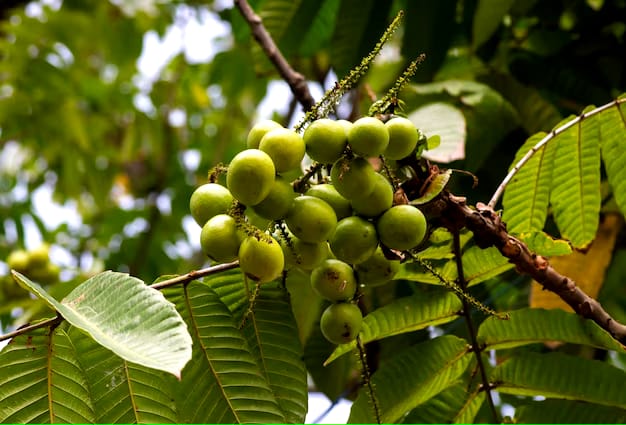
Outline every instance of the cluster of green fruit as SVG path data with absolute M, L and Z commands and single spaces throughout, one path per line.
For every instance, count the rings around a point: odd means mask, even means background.
M 353 122 L 342 120 L 320 119 L 307 126 L 303 136 L 270 120 L 256 124 L 248 134 L 247 149 L 237 154 L 227 168 L 226 186 L 209 182 L 197 188 L 190 198 L 190 212 L 201 228 L 201 247 L 207 256 L 217 262 L 229 262 L 238 259 L 241 270 L 250 278 L 260 283 L 275 280 L 286 269 L 296 267 L 311 273 L 311 284 L 315 291 L 332 303 L 322 314 L 320 325 L 323 335 L 334 344 L 352 341 L 360 331 L 362 315 L 354 300 L 359 286 L 376 286 L 390 281 L 398 271 L 399 260 L 386 258 L 385 252 L 410 250 L 419 245 L 425 237 L 427 225 L 424 215 L 416 207 L 404 204 L 394 205 L 394 188 L 388 177 L 376 171 L 369 159 L 382 157 L 396 161 L 414 154 L 421 135 L 409 119 L 395 116 L 384 123 L 375 117 L 365 117 Z M 331 172 L 316 182 L 296 180 L 298 184 L 290 183 L 283 174 L 300 169 L 305 154 Z M 257 216 L 274 223 L 266 232 L 253 225 Z
M 28 276 L 31 279 L 41 284 L 52 284 L 58 282 L 59 278 L 60 269 L 57 265 L 50 262 L 49 253 L 49 245 L 45 243 L 31 250 L 18 249 L 11 252 L 6 260 L 9 269 L 14 270 Z M 4 294 L 7 298 L 19 297 L 28 295 L 27 291 L 19 287 L 10 275 L 3 277 L 2 287 Z

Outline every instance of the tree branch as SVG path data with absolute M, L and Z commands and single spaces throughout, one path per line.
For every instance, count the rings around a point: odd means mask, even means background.
M 151 288 L 159 290 L 168 287 L 183 283 L 187 283 L 203 277 L 239 267 L 239 261 L 233 261 L 235 262 L 220 264 L 199 270 L 195 270 L 183 275 L 177 276 L 173 278 L 161 281 L 150 285 Z
M 303 75 L 295 71 L 287 61 L 264 26 L 261 19 L 254 11 L 246 0 L 235 0 L 235 4 L 250 27 L 254 37 L 269 59 L 274 65 L 282 78 L 286 81 L 295 97 L 303 107 L 304 111 L 308 111 L 314 106 L 315 102 L 309 90 L 306 80 Z

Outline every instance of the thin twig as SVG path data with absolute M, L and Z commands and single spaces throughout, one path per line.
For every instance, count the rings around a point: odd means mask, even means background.
M 491 391 L 491 387 L 482 357 L 482 352 L 479 346 L 476 333 L 476 329 L 471 316 L 471 307 L 468 301 L 463 297 L 459 297 L 463 305 L 463 310 L 462 315 L 464 316 L 471 342 L 472 350 L 475 354 L 482 382 L 483 390 L 485 391 L 488 404 L 492 415 L 493 423 L 500 423 L 500 419 L 494 404 Z M 459 230 L 455 229 L 453 232 L 453 249 L 458 277 L 458 284 L 463 290 L 467 290 L 467 282 L 464 275 L 464 270 L 462 260 L 462 254 Z
M 581 114 L 565 124 L 553 130 L 543 138 L 522 157 L 509 172 L 500 184 L 488 203 L 487 206 L 494 209 L 498 201 L 506 187 L 521 168 L 534 154 L 556 136 L 566 131 L 575 125 L 592 116 L 618 105 L 626 102 L 626 98 L 621 98 L 613 101 L 602 106 Z
M 306 80 L 303 75 L 294 70 L 284 57 L 269 33 L 264 26 L 261 19 L 254 11 L 246 0 L 235 0 L 235 5 L 238 9 L 250 27 L 254 37 L 269 59 L 274 65 L 282 78 L 286 81 L 295 97 L 296 97 L 306 111 L 310 110 L 313 106 L 315 102 L 309 90 Z
M 365 383 L 367 386 L 367 393 L 371 403 L 372 403 L 375 417 L 377 424 L 381 424 L 382 421 L 379 404 L 374 391 L 374 387 L 371 381 L 371 375 L 369 367 L 367 362 L 366 351 L 361 339 L 358 334 L 356 339 L 359 357 L 359 359 L 362 365 L 363 378 Z
M 16 330 L 0 336 L 0 341 L 11 339 L 18 336 L 29 332 L 43 327 L 52 326 L 59 323 L 63 320 L 62 316 L 58 315 L 56 317 L 50 318 L 34 324 L 21 327 Z
M 190 282 L 209 275 L 236 268 L 239 266 L 239 261 L 233 261 L 235 262 L 221 264 L 203 269 L 192 271 L 186 274 L 152 284 L 150 287 L 154 289 L 161 289 L 179 284 Z

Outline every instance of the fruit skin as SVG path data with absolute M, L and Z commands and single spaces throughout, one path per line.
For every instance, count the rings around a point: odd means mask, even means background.
M 285 172 L 299 167 L 304 156 L 305 152 L 305 144 L 303 138 L 293 130 L 283 128 L 270 131 L 264 135 L 259 144 L 259 149 L 267 153 L 272 158 L 277 172 Z
M 321 263 L 318 267 L 314 268 L 311 274 L 311 284 L 313 288 L 319 295 L 328 300 L 333 301 L 340 301 L 352 299 L 356 292 L 357 284 L 353 269 L 350 265 L 342 261 L 334 259 L 327 259 Z
M 408 205 L 398 205 L 389 209 L 379 218 L 376 226 L 381 243 L 390 248 L 398 250 L 408 250 L 420 244 L 426 235 L 427 225 L 426 219 L 421 211 L 415 207 Z
M 378 239 L 375 226 L 363 218 L 356 216 L 352 216 L 343 219 L 338 222 L 334 233 L 329 242 L 332 251 L 338 260 L 351 264 L 357 264 L 364 261 L 373 255 L 378 245 Z
M 395 260 L 390 260 L 386 258 L 381 248 L 379 246 L 374 254 L 363 262 L 355 266 L 355 271 L 359 284 L 368 287 L 373 287 L 383 285 L 392 280 L 400 268 L 400 262 Z
M 237 227 L 235 219 L 228 215 L 224 214 L 218 214 L 207 221 L 201 231 L 200 240 L 202 251 L 210 258 L 217 262 L 222 263 L 230 262 L 237 259 L 240 246 L 243 237 Z
M 30 268 L 45 267 L 49 262 L 49 251 L 50 247 L 48 243 L 44 243 L 33 249 L 28 252 L 29 259 L 28 263 L 29 263 L 28 267 Z
M 307 154 L 314 160 L 323 163 L 333 163 L 341 156 L 347 145 L 347 133 L 345 129 L 345 125 L 334 120 L 324 118 L 317 120 L 310 124 L 305 131 L 303 137 L 305 144 Z
M 356 197 L 351 200 L 351 204 L 356 214 L 366 217 L 376 217 L 383 213 L 391 207 L 393 203 L 393 188 L 385 176 L 377 172 L 373 191 L 367 197 Z
M 350 303 L 335 303 L 327 307 L 322 314 L 320 321 L 320 329 L 325 338 L 330 342 L 336 344 L 341 344 L 353 341 L 357 336 L 361 329 L 363 320 L 362 314 L 357 305 Z
M 284 256 L 280 244 L 271 236 L 265 234 L 258 238 L 255 236 L 249 236 L 244 239 L 239 250 L 239 255 L 240 267 L 247 277 L 260 283 L 272 281 L 281 275 L 284 268 Z
M 319 198 L 327 202 L 334 210 L 338 220 L 339 220 L 352 215 L 352 209 L 350 201 L 349 201 L 339 193 L 333 185 L 325 183 L 311 186 L 305 193 L 305 195 Z
M 278 220 L 284 218 L 290 209 L 296 196 L 290 183 L 279 176 L 277 176 L 268 195 L 259 203 L 252 208 L 256 214 L 263 218 L 270 220 Z
M 22 249 L 18 249 L 11 252 L 7 258 L 6 262 L 7 262 L 8 267 L 22 273 L 28 269 L 30 261 L 30 257 L 28 252 Z
M 275 177 L 276 170 L 271 157 L 266 153 L 257 149 L 247 149 L 239 153 L 234 157 L 229 165 L 227 175 L 227 187 L 233 196 L 243 204 L 247 206 L 252 206 L 261 202 L 269 193 L 272 187 Z
M 359 157 L 350 159 L 343 157 L 334 162 L 331 172 L 331 177 L 332 183 L 338 192 L 348 200 L 358 197 L 366 197 L 373 191 L 376 180 L 376 173 L 373 167 L 366 159 Z
M 199 226 L 203 226 L 209 219 L 219 214 L 226 214 L 234 199 L 228 188 L 216 183 L 208 183 L 202 185 L 195 189 L 190 198 L 189 205 L 190 213 Z
M 387 128 L 389 135 L 389 143 L 383 154 L 386 158 L 396 160 L 406 158 L 415 149 L 420 135 L 416 127 L 409 119 L 402 117 L 394 117 L 385 123 L 385 127 Z
M 272 130 L 284 128 L 282 125 L 272 120 L 263 120 L 254 125 L 249 132 L 247 136 L 246 144 L 248 149 L 259 149 L 259 144 L 263 136 L 268 132 Z
M 321 199 L 314 197 L 305 195 L 295 198 L 291 209 L 285 218 L 285 221 L 290 231 L 297 237 L 306 242 L 322 242 L 327 240 L 333 233 L 337 224 L 336 214 L 330 205 Z
M 353 123 L 352 127 L 348 133 L 348 142 L 354 153 L 361 156 L 368 157 L 373 157 L 381 155 L 387 147 L 389 142 L 389 134 L 383 122 L 373 117 L 362 117 Z
M 293 266 L 306 271 L 310 271 L 322 263 L 328 256 L 329 250 L 327 242 L 311 243 L 302 241 L 302 240 L 290 234 L 291 248 L 285 240 L 281 239 L 280 242 L 284 255 L 286 268 Z

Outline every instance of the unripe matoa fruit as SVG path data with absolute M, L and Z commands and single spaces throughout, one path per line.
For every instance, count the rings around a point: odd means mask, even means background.
M 333 185 L 325 183 L 311 186 L 305 193 L 305 195 L 315 197 L 323 200 L 329 204 L 334 210 L 338 220 L 339 220 L 352 215 L 352 209 L 350 201 L 349 201 L 339 193 Z
M 323 163 L 333 163 L 341 156 L 347 145 L 347 133 L 343 124 L 334 120 L 324 118 L 314 121 L 305 131 L 303 137 L 306 147 L 307 154 L 314 160 Z
M 285 219 L 285 221 L 290 231 L 297 237 L 306 242 L 322 242 L 327 240 L 331 236 L 335 229 L 337 222 L 336 214 L 330 205 L 321 199 L 306 195 L 295 198 L 292 206 Z
M 195 189 L 190 198 L 189 206 L 191 215 L 198 225 L 202 226 L 211 218 L 219 214 L 223 214 L 227 213 L 233 201 L 233 197 L 227 188 L 217 183 L 208 183 L 202 185 Z
M 409 205 L 397 205 L 386 211 L 378 220 L 377 225 L 377 229 L 380 241 L 387 247 L 398 250 L 408 250 L 413 248 L 420 244 L 425 236 L 427 228 L 427 222 L 422 212 L 416 207 Z
M 416 127 L 409 119 L 401 117 L 395 117 L 385 123 L 385 127 L 387 128 L 389 135 L 389 143 L 384 153 L 383 153 L 386 158 L 396 160 L 406 158 L 415 149 L 420 135 Z
M 281 275 L 284 268 L 284 255 L 280 245 L 275 239 L 268 235 L 261 235 L 263 237 L 249 236 L 244 239 L 239 250 L 239 255 L 240 267 L 247 277 L 260 283 L 268 282 L 277 278 Z
M 224 263 L 233 261 L 237 259 L 242 239 L 242 235 L 237 228 L 236 222 L 233 217 L 225 214 L 218 214 L 207 221 L 202 228 L 200 240 L 202 251 L 210 258 L 219 263 Z
M 367 220 L 357 216 L 352 216 L 343 219 L 338 222 L 334 233 L 329 242 L 332 251 L 336 258 L 350 264 L 357 264 L 363 262 L 374 253 L 378 245 L 378 239 L 375 226 Z
M 323 335 L 329 342 L 336 344 L 341 344 L 351 342 L 356 338 L 362 327 L 363 318 L 359 308 L 355 304 L 349 303 L 335 303 L 327 307 L 322 314 L 320 321 L 320 328 Z
M 248 149 L 258 149 L 260 141 L 266 133 L 272 130 L 284 128 L 282 125 L 272 120 L 263 120 L 254 125 L 248 134 L 246 144 Z
M 363 117 L 354 122 L 348 133 L 348 142 L 351 147 L 353 152 L 364 157 L 375 157 L 381 155 L 387 147 L 389 142 L 389 134 L 383 122 L 373 117 Z
M 314 268 L 311 274 L 311 284 L 314 290 L 325 299 L 332 301 L 337 301 L 348 300 L 354 297 L 357 288 L 356 279 L 352 267 L 348 264 L 342 261 L 334 259 L 327 259 L 321 263 L 318 267 Z
M 248 149 L 241 152 L 234 157 L 229 165 L 227 175 L 227 186 L 232 195 L 243 204 L 247 206 L 253 206 L 261 202 L 269 193 L 272 187 L 275 177 L 276 170 L 271 157 L 266 153 L 257 149 Z
M 376 173 L 372 165 L 365 158 L 359 157 L 350 159 L 343 157 L 334 162 L 331 172 L 331 177 L 332 183 L 338 192 L 348 200 L 358 197 L 368 196 L 373 191 L 376 180 Z
M 305 153 L 305 143 L 301 136 L 293 130 L 283 128 L 270 131 L 264 135 L 259 144 L 259 149 L 267 153 L 272 158 L 277 172 L 285 172 L 299 167 Z

